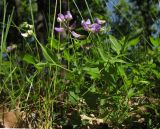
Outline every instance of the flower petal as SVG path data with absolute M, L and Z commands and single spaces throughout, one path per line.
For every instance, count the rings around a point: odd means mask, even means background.
M 66 20 L 69 21 L 73 19 L 72 15 L 70 11 L 67 11 L 65 17 Z
M 17 45 L 13 44 L 12 45 L 7 47 L 6 50 L 8 52 L 10 52 L 17 48 Z
M 81 39 L 85 37 L 85 35 L 81 35 L 76 33 L 77 32 L 72 31 L 71 33 L 73 37 Z
M 64 28 L 60 27 L 55 27 L 55 31 L 59 32 L 61 32 L 59 33 L 64 32 Z
M 101 20 L 98 18 L 96 18 L 95 21 L 95 23 L 97 23 L 101 25 L 107 22 L 105 20 Z
M 58 22 L 64 22 L 65 20 L 65 18 L 63 14 L 59 13 L 57 19 Z
M 81 24 L 85 31 L 89 31 L 89 23 L 88 25 L 89 22 L 86 23 L 83 19 Z
M 33 30 L 29 30 L 27 31 L 29 35 L 32 35 L 33 34 Z
M 26 38 L 30 35 L 28 33 L 21 33 L 22 37 Z
M 87 19 L 87 21 L 85 23 L 88 25 L 92 24 L 91 23 L 90 19 Z
M 96 23 L 95 23 L 91 25 L 90 26 L 90 31 L 94 33 L 100 32 L 101 28 L 101 25 Z

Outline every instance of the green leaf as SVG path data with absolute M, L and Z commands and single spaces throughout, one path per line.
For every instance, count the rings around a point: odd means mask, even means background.
M 154 39 L 153 37 L 149 37 L 151 42 L 153 45 L 154 46 L 156 47 L 159 46 L 160 42 L 160 38 L 158 38 Z
M 42 47 L 44 46 L 40 44 L 44 57 L 47 61 L 51 63 L 56 64 L 54 60 L 52 58 L 47 51 L 45 47 Z
M 90 92 L 96 92 L 96 88 L 95 85 L 92 85 L 89 89 Z
M 37 39 L 36 40 L 40 46 L 42 50 L 44 58 L 47 59 L 45 60 L 49 62 L 46 62 L 51 64 L 49 65 L 53 65 L 61 68 L 67 71 L 72 72 L 71 70 L 67 69 L 64 67 L 55 62 L 57 57 L 58 56 L 53 56 L 52 51 L 52 50 L 47 49 L 46 51 L 46 49 Z M 48 50 L 48 51 L 47 52 L 47 50 Z
M 139 37 L 135 37 L 137 38 L 134 38 L 127 42 L 125 48 L 124 47 L 125 51 L 128 47 L 134 46 L 138 44 L 140 40 Z
M 124 60 L 120 59 L 119 59 L 116 57 L 112 58 L 111 57 L 110 63 L 114 64 L 115 63 L 126 63 Z
M 38 62 L 40 63 L 35 64 L 34 66 L 39 70 L 40 70 L 45 67 L 48 63 Z
M 149 85 L 150 83 L 150 82 L 145 80 L 142 80 L 138 82 L 142 84 Z
M 58 44 L 59 44 L 57 40 L 56 39 L 52 39 L 51 38 L 50 43 L 51 48 L 58 50 Z
M 141 29 L 136 29 L 135 31 L 130 34 L 128 38 L 129 40 L 134 39 L 137 37 L 138 37 L 142 34 L 143 30 L 143 28 L 139 28 Z
M 107 32 L 110 32 L 111 31 L 111 27 L 109 26 L 107 26 L 106 29 Z M 102 29 L 103 29 L 103 28 L 102 27 Z M 104 28 L 104 30 L 105 30 L 105 29 Z
M 120 75 L 122 77 L 126 79 L 127 79 L 127 78 L 124 68 L 122 66 L 118 66 L 118 68 L 117 68 Z
M 92 79 L 96 79 L 100 78 L 100 72 L 99 68 L 96 67 L 96 68 L 95 68 L 86 67 L 82 69 L 85 70 L 87 73 L 88 74 L 90 75 Z
M 135 89 L 129 89 L 127 96 L 129 98 L 130 98 L 135 95 L 134 90 Z
M 34 57 L 28 54 L 26 54 L 23 58 L 24 61 L 30 64 L 35 64 L 36 62 Z
M 63 55 L 64 59 L 68 60 L 66 61 L 71 61 L 71 57 L 72 58 L 69 52 L 67 51 L 69 50 L 64 50 L 64 57 Z
M 79 100 L 79 96 L 77 95 L 72 91 L 70 91 L 69 94 L 69 102 L 70 100 L 71 104 L 76 105 Z
M 111 48 L 119 55 L 120 54 L 121 46 L 121 45 L 115 37 L 111 35 L 109 35 L 109 38 L 111 42 Z
M 104 62 L 108 62 L 109 60 L 106 56 L 102 48 L 98 48 L 98 51 L 101 57 Z

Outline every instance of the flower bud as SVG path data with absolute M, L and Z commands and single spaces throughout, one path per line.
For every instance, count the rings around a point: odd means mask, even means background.
M 72 15 L 70 11 L 67 11 L 65 16 L 64 16 L 67 21 L 69 21 L 73 19 Z
M 65 20 L 65 18 L 63 14 L 59 13 L 58 16 L 57 21 L 60 22 L 64 22 Z
M 96 18 L 95 21 L 95 23 L 97 23 L 101 25 L 107 22 L 105 20 L 101 20 L 98 18 Z
M 55 27 L 55 31 L 60 32 L 60 33 L 64 32 L 64 28 L 60 27 Z

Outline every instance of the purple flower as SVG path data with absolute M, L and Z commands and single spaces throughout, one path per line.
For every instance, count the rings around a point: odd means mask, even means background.
M 102 25 L 103 24 L 107 21 L 103 20 L 100 20 L 99 18 L 96 18 L 95 21 L 95 23 Z
M 67 11 L 65 15 L 64 15 L 60 13 L 58 14 L 57 21 L 59 22 L 63 22 L 66 21 L 64 20 L 69 21 L 73 19 L 72 15 L 70 11 Z
M 91 23 L 90 19 L 87 19 L 87 21 L 85 23 L 88 25 L 92 24 Z
M 72 15 L 70 11 L 67 11 L 65 16 L 64 16 L 67 21 L 69 21 L 73 19 Z
M 95 33 L 100 32 L 101 28 L 101 24 L 98 24 L 100 23 L 100 22 L 98 18 L 96 21 L 99 22 L 99 23 L 96 23 L 96 22 L 92 24 L 91 23 L 90 19 L 89 19 L 86 21 L 82 20 L 81 26 L 82 25 L 85 31 L 89 31 L 93 33 Z
M 72 31 L 71 33 L 73 37 L 81 39 L 85 37 L 84 35 L 77 34 L 76 32 Z
M 7 53 L 8 52 L 10 52 L 16 49 L 17 47 L 17 45 L 13 44 L 9 46 L 6 48 Z
M 60 27 L 55 27 L 55 29 L 56 31 L 62 33 L 60 32 L 64 32 L 64 28 Z
M 83 27 L 85 31 L 89 31 L 89 26 L 84 22 L 83 21 L 81 25 L 83 26 Z
M 65 20 L 65 18 L 63 14 L 59 13 L 57 19 L 58 22 L 64 22 Z
M 90 26 L 90 31 L 94 33 L 100 32 L 101 28 L 101 25 L 96 23 L 92 24 Z
M 91 22 L 89 18 L 87 21 L 82 20 L 81 26 L 82 25 L 84 29 L 84 30 L 89 31 L 89 27 L 91 24 Z
M 13 47 L 12 46 L 8 46 L 6 50 L 8 51 L 6 52 L 9 52 L 13 50 Z

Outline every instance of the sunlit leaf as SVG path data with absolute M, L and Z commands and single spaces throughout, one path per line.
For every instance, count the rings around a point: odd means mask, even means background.
M 40 70 L 46 66 L 48 64 L 46 63 L 40 62 L 34 65 L 38 70 Z
M 153 45 L 153 46 L 158 47 L 160 44 L 160 38 L 158 38 L 158 37 L 154 39 L 153 37 L 149 37 L 151 42 Z
M 35 64 L 35 62 L 36 64 L 35 59 L 32 55 L 26 54 L 23 58 L 24 61 L 30 64 Z
M 126 43 L 125 49 L 127 49 L 132 46 L 136 46 L 139 42 L 140 41 L 139 37 L 137 37 L 132 39 Z
M 115 37 L 111 35 L 109 35 L 109 38 L 111 42 L 111 48 L 119 55 L 120 54 L 121 46 L 121 45 Z
M 127 96 L 129 98 L 130 98 L 135 95 L 134 90 L 135 89 L 129 89 Z
M 95 68 L 86 67 L 82 69 L 85 70 L 87 73 L 88 74 L 90 75 L 92 79 L 96 79 L 100 78 L 100 72 L 99 68 L 96 67 L 96 68 Z

